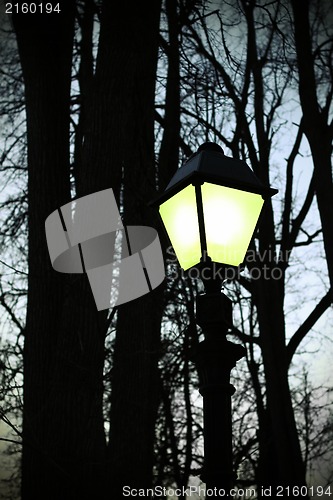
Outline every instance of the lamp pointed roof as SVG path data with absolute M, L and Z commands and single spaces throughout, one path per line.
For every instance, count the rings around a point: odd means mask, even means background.
M 162 203 L 167 199 L 175 194 L 187 185 L 209 182 L 244 191 L 260 194 L 265 199 L 277 194 L 278 190 L 265 186 L 255 174 L 245 161 L 225 156 L 223 150 L 218 144 L 210 142 L 206 142 L 199 147 L 197 152 L 192 155 L 175 173 L 164 192 L 152 203 L 153 205 Z
M 186 179 L 197 176 L 206 181 L 214 182 L 238 189 L 254 192 L 259 194 L 271 196 L 279 191 L 275 189 L 265 187 L 245 161 L 225 156 L 221 147 L 214 143 L 207 142 L 201 145 L 196 153 L 191 156 L 177 171 L 167 186 L 166 190 L 175 187 L 178 183 L 182 182 Z

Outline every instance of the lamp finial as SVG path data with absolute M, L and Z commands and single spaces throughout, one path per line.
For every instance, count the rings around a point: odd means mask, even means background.
M 206 142 L 202 144 L 201 144 L 198 149 L 198 153 L 202 151 L 215 151 L 224 154 L 224 152 L 222 148 L 217 143 L 211 142 Z

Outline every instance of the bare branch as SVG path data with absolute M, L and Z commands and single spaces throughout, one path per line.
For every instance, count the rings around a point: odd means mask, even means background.
M 286 356 L 287 366 L 289 366 L 291 362 L 293 356 L 296 350 L 306 335 L 332 303 L 332 293 L 331 288 L 324 297 L 320 301 L 313 310 L 308 317 L 294 334 L 290 340 L 286 348 Z

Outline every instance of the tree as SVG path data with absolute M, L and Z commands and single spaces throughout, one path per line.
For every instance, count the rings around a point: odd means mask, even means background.
M 297 1 L 292 0 L 295 44 L 297 59 L 299 93 L 303 116 L 303 121 L 302 125 L 311 150 L 314 168 L 314 184 L 324 239 L 325 252 L 330 280 L 331 288 L 333 283 L 333 242 L 332 238 L 333 222 L 331 214 L 331 206 L 333 193 L 332 172 L 332 164 L 331 160 L 332 154 L 333 122 L 330 115 L 333 94 L 332 71 L 333 32 L 329 22 L 329 15 L 331 8 L 328 2 L 314 2 L 312 9 L 308 0 L 301 7 Z M 310 16 L 314 19 L 314 23 L 319 25 L 312 28 L 310 26 Z M 315 66 L 319 66 L 317 72 Z
M 139 488 L 148 488 L 152 482 L 154 431 L 158 400 L 158 378 L 157 365 L 160 347 L 160 327 L 162 311 L 162 290 L 161 286 L 149 294 L 119 307 L 117 314 L 117 331 L 113 363 L 109 443 L 108 452 L 112 473 L 111 480 L 111 492 L 114 497 L 121 497 L 123 485 Z M 115 74 L 114 78 L 121 87 L 112 95 L 115 101 L 121 99 L 122 104 L 116 117 L 120 131 L 120 145 L 119 165 L 122 169 L 122 202 L 124 223 L 128 225 L 143 225 L 156 226 L 156 222 L 146 203 L 155 195 L 154 116 L 154 102 L 157 59 L 160 3 L 147 1 L 133 4 L 129 13 L 126 5 L 126 26 L 119 26 L 118 20 L 111 8 L 108 34 L 113 33 L 108 43 L 112 49 L 111 59 L 120 61 L 119 75 Z
M 71 64 L 74 21 L 74 2 L 69 2 L 58 16 L 28 16 L 33 24 L 26 24 L 27 17 L 20 13 L 13 16 L 25 83 L 28 139 L 29 189 L 29 288 L 24 360 L 23 497 L 43 496 L 87 498 L 104 495 L 107 452 L 103 428 L 102 407 L 104 340 L 107 329 L 106 313 L 97 313 L 86 280 L 57 275 L 50 267 L 44 236 L 44 222 L 48 214 L 70 199 L 69 137 Z M 133 5 L 126 27 L 120 26 L 114 17 L 112 6 L 106 2 L 102 9 L 99 46 L 95 75 L 81 74 L 84 87 L 81 137 L 75 157 L 80 164 L 75 165 L 76 194 L 80 196 L 112 186 L 119 200 L 122 178 L 123 163 L 129 164 L 124 183 L 125 222 L 148 223 L 145 214 L 136 219 L 138 213 L 130 205 L 133 186 L 141 186 L 142 192 L 139 198 L 154 187 L 146 184 L 145 172 L 137 168 L 148 160 L 153 171 L 152 136 L 153 130 L 154 54 L 157 50 L 158 2 L 154 10 Z M 149 401 L 142 404 L 142 391 L 146 391 L 156 360 L 156 353 L 151 357 L 149 353 L 158 339 L 156 328 L 146 326 L 141 306 L 151 303 L 153 295 L 130 306 L 132 315 L 137 314 L 136 331 L 128 331 L 128 311 L 118 311 L 118 327 L 123 337 L 117 343 L 115 358 L 122 357 L 130 344 L 121 345 L 124 337 L 132 338 L 132 354 L 137 357 L 139 366 L 147 368 L 145 377 L 138 380 L 136 371 L 127 371 L 128 384 L 139 381 L 132 402 L 137 407 L 137 416 L 153 435 L 154 413 L 149 407 Z M 121 427 L 121 435 L 137 436 L 136 442 L 128 443 L 129 449 L 141 442 L 143 455 L 131 453 L 134 463 L 129 480 L 136 481 L 137 467 L 141 467 L 139 476 L 143 482 L 142 471 L 149 468 L 148 456 L 152 454 L 152 443 L 139 432 L 133 419 L 127 418 L 127 428 L 116 413 L 125 419 L 124 408 L 120 407 L 126 379 L 116 361 L 114 375 L 111 441 L 112 453 L 110 461 L 114 468 L 111 478 L 111 486 L 122 481 L 121 467 L 129 466 L 123 459 L 123 442 L 117 443 L 117 425 Z M 136 354 L 136 339 L 148 346 L 146 360 Z M 146 72 L 143 79 L 138 71 L 145 62 Z M 143 57 L 148 48 L 152 55 L 152 59 Z M 131 407 L 126 405 L 127 413 L 131 415 Z M 143 335 L 138 334 L 140 323 Z M 141 95 L 136 93 L 141 85 Z M 143 25 L 137 22 L 142 17 Z
M 49 213 L 70 199 L 69 124 L 72 47 L 74 24 L 74 2 L 68 2 L 59 16 L 29 15 L 29 24 L 24 14 L 13 15 L 25 85 L 28 146 L 28 207 L 29 255 L 28 302 L 24 349 L 24 387 L 22 497 L 63 496 L 92 494 L 96 489 L 95 480 L 101 478 L 100 469 L 105 448 L 102 413 L 99 402 L 102 392 L 103 341 L 99 333 L 97 314 L 92 303 L 87 284 L 82 280 L 77 281 L 53 272 L 50 263 L 44 237 L 44 222 Z

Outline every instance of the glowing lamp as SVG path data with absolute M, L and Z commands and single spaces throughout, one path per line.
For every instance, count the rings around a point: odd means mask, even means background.
M 197 152 L 193 155 L 178 169 L 165 190 L 152 204 L 159 206 L 159 212 L 165 228 L 181 267 L 185 270 L 201 262 L 211 261 L 230 266 L 237 266 L 242 263 L 255 230 L 265 201 L 278 192 L 262 183 L 244 161 L 225 156 L 221 147 L 214 143 L 207 142 L 200 146 Z

